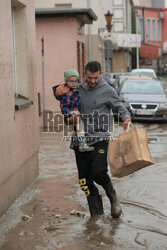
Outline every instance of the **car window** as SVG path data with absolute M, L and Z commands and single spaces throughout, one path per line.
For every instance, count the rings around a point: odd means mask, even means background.
M 113 78 L 118 79 L 120 76 L 120 74 L 115 74 L 114 73 Z
M 142 68 L 138 69 L 133 69 L 131 72 L 135 73 L 133 72 L 137 73 L 135 72 L 142 73 L 147 73 L 152 74 L 155 78 L 156 76 L 156 74 L 154 69 L 143 69 L 145 68 L 141 69 Z
M 154 75 L 152 72 L 140 72 L 140 75 L 150 77 L 152 77 L 153 79 Z
M 160 82 L 144 80 L 143 81 L 135 80 L 126 80 L 123 84 L 121 89 L 120 92 L 122 94 L 156 94 L 164 94 L 164 91 L 160 83 Z

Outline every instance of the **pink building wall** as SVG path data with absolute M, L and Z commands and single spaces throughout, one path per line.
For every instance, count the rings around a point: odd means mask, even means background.
M 0 56 L 1 60 L 0 64 L 0 114 L 1 118 L 0 127 L 0 142 L 1 146 L 0 155 L 0 215 L 9 207 L 14 200 L 25 188 L 25 187 L 31 183 L 38 173 L 38 159 L 39 137 L 39 133 L 37 111 L 37 93 L 35 73 L 36 69 L 35 58 L 35 29 L 34 0 L 20 0 L 26 7 L 26 14 L 29 25 L 27 30 L 28 34 L 27 46 L 28 74 L 28 87 L 29 91 L 28 95 L 29 99 L 33 101 L 33 104 L 26 109 L 15 111 L 15 107 L 13 62 L 12 39 L 11 3 L 11 0 L 1 0 L 0 3 Z
M 80 24 L 75 17 L 41 17 L 36 19 L 36 31 L 37 53 L 37 75 L 38 91 L 42 97 L 42 73 L 41 50 L 41 38 L 44 34 L 45 66 L 45 104 L 46 110 L 60 110 L 58 102 L 53 95 L 52 88 L 55 85 L 60 84 L 64 82 L 64 70 L 71 68 L 78 70 L 77 53 L 77 41 L 85 42 L 83 35 L 78 35 L 78 29 L 80 26 Z M 40 126 L 42 126 L 42 116 L 40 116 Z M 41 99 L 41 108 L 42 106 L 42 98 Z
M 159 50 L 160 48 L 163 53 L 163 43 L 166 42 L 167 42 L 167 31 L 166 33 L 167 27 L 167 9 L 163 8 L 162 9 L 152 8 L 137 7 L 135 8 L 136 10 L 140 9 L 142 14 L 141 17 L 143 17 L 143 11 L 144 9 L 145 17 L 145 42 L 142 42 L 140 50 L 140 54 L 143 59 L 141 59 L 140 64 L 142 65 L 144 58 L 148 59 L 150 61 L 150 65 L 152 65 L 152 60 L 153 58 L 157 58 L 160 54 Z M 156 36 L 156 41 L 149 41 L 148 38 L 148 32 L 147 21 L 148 17 L 151 21 L 151 36 L 152 34 L 152 20 L 153 18 L 156 22 L 156 30 L 155 28 Z M 158 31 L 157 21 L 159 20 L 159 16 L 160 11 L 164 13 L 164 18 L 162 19 L 160 19 L 161 21 L 161 37 L 162 37 L 161 41 L 157 41 Z
M 167 42 L 167 8 L 162 8 L 163 13 L 164 15 L 164 19 L 162 19 L 162 41 Z M 164 52 L 167 53 L 167 51 Z

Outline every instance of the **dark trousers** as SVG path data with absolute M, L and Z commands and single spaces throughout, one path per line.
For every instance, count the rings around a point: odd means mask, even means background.
M 78 176 L 81 189 L 84 191 L 86 196 L 93 195 L 98 195 L 99 193 L 98 189 L 95 185 L 94 182 L 105 187 L 105 185 L 111 181 L 109 176 L 107 173 L 108 169 L 107 156 L 108 146 L 108 142 L 106 141 L 101 141 L 99 142 L 98 142 L 93 145 L 95 149 L 94 151 L 86 152 L 79 152 L 77 147 L 75 150 L 75 154 L 78 171 Z

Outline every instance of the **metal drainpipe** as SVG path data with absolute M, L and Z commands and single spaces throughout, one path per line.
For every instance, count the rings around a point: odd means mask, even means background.
M 139 47 L 136 47 L 136 68 L 139 68 Z M 138 36 L 139 31 L 138 33 L 138 16 L 136 13 L 136 33 Z
M 144 8 L 142 9 L 143 13 L 143 42 L 145 42 L 145 9 Z
M 41 41 L 41 48 L 42 64 L 42 82 L 43 98 L 43 128 L 46 128 L 46 115 L 45 110 L 46 112 L 45 107 L 45 73 L 44 58 L 44 37 L 42 34 Z
M 128 10 L 128 3 L 129 2 L 125 1 L 126 9 L 126 33 L 128 34 L 129 33 L 128 30 L 128 17 L 129 13 Z
M 93 60 L 92 59 L 92 37 L 91 30 L 91 26 L 89 23 L 88 28 L 88 37 L 89 51 L 89 61 Z M 90 1 L 92 0 L 87 0 L 87 7 L 90 8 L 91 8 L 91 4 Z
M 128 5 L 129 2 L 127 1 L 125 1 L 126 16 L 125 18 L 126 20 L 125 21 L 126 25 L 125 32 L 127 34 L 129 34 L 128 29 L 129 26 L 128 25 L 129 16 Z M 126 54 L 124 55 L 127 55 L 127 58 L 126 61 L 127 59 L 126 68 L 130 67 L 129 66 L 129 51 L 128 49 L 126 53 L 125 51 Z

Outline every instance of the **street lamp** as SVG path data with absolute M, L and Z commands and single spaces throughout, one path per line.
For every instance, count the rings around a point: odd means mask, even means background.
M 100 33 L 105 31 L 107 29 L 108 32 L 111 32 L 112 26 L 112 24 L 111 24 L 113 13 L 112 15 L 110 11 L 109 11 L 103 16 L 105 16 L 106 22 L 107 23 L 106 28 L 98 28 L 98 34 L 100 34 Z
M 107 30 L 109 34 L 110 33 L 111 33 L 112 28 L 112 24 L 111 23 L 113 14 L 110 14 L 112 13 L 108 10 L 106 14 L 104 14 L 106 21 L 107 25 L 106 23 L 105 28 L 98 28 L 98 34 Z M 108 43 L 112 41 L 105 40 L 106 44 L 106 48 L 104 49 L 106 56 L 105 58 L 107 58 L 106 64 L 107 68 L 106 66 L 108 72 L 110 72 L 110 49 L 111 49 L 109 45 L 110 44 Z M 107 34 L 109 35 L 105 36 L 104 35 L 104 39 L 111 36 L 112 35 Z M 103 55 L 104 57 L 104 54 Z
M 108 11 L 105 15 L 106 23 L 107 23 L 106 27 L 108 32 L 111 33 L 112 25 L 111 23 L 113 14 L 112 15 L 110 11 Z M 107 51 L 107 71 L 110 72 L 110 48 L 108 42 L 110 41 L 106 41 L 107 49 L 106 47 Z
M 106 27 L 108 32 L 111 32 L 112 26 L 112 24 L 111 24 L 113 13 L 112 15 L 110 11 L 108 11 L 105 15 L 106 21 L 107 23 Z

